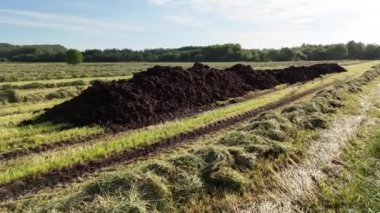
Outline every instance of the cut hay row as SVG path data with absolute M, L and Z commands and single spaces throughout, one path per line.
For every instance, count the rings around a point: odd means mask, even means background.
M 76 96 L 90 85 L 94 80 L 108 81 L 124 79 L 128 79 L 133 76 L 117 76 L 115 77 L 102 77 L 94 78 L 72 79 L 55 80 L 51 81 L 37 81 L 27 82 L 19 83 L 21 82 L 5 84 L 0 84 L 0 104 L 15 103 L 35 103 L 57 99 L 64 99 L 71 98 Z
M 58 88 L 38 89 L 18 90 L 10 89 L 11 95 L 8 99 L 8 103 L 36 103 L 44 101 L 54 100 L 57 99 L 61 100 L 71 98 L 76 96 L 88 86 L 74 86 L 72 87 Z
M 249 172 L 253 170 L 262 159 L 275 159 L 288 152 L 287 142 L 296 140 L 298 132 L 310 129 L 327 129 L 331 124 L 331 118 L 345 103 L 342 98 L 347 93 L 356 93 L 361 90 L 361 87 L 380 75 L 380 70 L 368 72 L 362 77 L 319 93 L 310 100 L 283 109 L 280 114 L 266 113 L 254 119 L 247 125 L 217 141 L 215 145 L 193 150 L 167 159 L 150 163 L 141 167 L 117 172 L 98 178 L 91 183 L 87 184 L 78 192 L 73 194 L 48 208 L 52 208 L 60 212 L 69 209 L 86 212 L 100 212 L 112 207 L 114 211 L 168 212 L 182 207 L 190 200 L 203 199 L 205 194 L 212 193 L 217 196 L 219 194 L 234 194 L 241 195 L 250 187 L 255 187 L 250 184 Z
M 7 84 L 10 82 L 17 84 L 18 81 L 21 85 L 25 81 L 41 81 L 39 80 L 53 81 L 57 79 L 63 79 L 90 78 L 121 76 L 128 76 L 135 72 L 137 72 L 144 69 L 144 67 L 149 66 L 141 63 L 126 63 L 122 64 L 116 63 L 108 64 L 104 63 L 96 64 L 83 64 L 76 66 L 68 66 L 63 63 L 7 63 L 2 65 L 2 72 L 0 76 L 0 81 L 5 82 L 2 84 Z

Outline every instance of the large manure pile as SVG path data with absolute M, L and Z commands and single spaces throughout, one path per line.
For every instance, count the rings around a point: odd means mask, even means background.
M 214 69 L 196 62 L 193 67 L 186 69 L 179 67 L 156 66 L 145 71 L 134 75 L 132 79 L 107 82 L 96 81 L 78 96 L 48 110 L 37 119 L 41 121 L 47 121 L 80 125 L 97 124 L 115 126 L 122 126 L 126 128 L 138 128 L 174 118 L 197 110 L 201 107 L 218 101 L 222 101 L 232 97 L 244 96 L 249 91 L 269 89 L 281 84 L 291 84 L 308 81 L 329 73 L 344 72 L 345 69 L 336 64 L 321 64 L 305 67 L 291 67 L 284 69 L 260 71 L 254 70 L 249 66 L 239 64 L 223 70 Z

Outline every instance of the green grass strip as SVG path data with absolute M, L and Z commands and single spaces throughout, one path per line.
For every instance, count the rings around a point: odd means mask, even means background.
M 41 110 L 52 107 L 55 105 L 62 103 L 66 99 L 56 99 L 54 100 L 36 103 L 20 103 L 14 104 L 0 105 L 0 117 L 5 116 L 17 114 L 32 112 Z
M 77 128 L 73 128 L 67 129 L 60 131 L 53 130 L 47 133 L 38 133 L 30 134 L 26 134 L 23 132 L 21 132 L 25 134 L 23 137 L 10 138 L 4 141 L 0 140 L 0 153 L 5 152 L 15 151 L 21 149 L 34 148 L 44 144 L 53 144 L 62 141 L 71 140 L 86 136 L 104 133 L 104 129 L 100 127 L 79 127 Z

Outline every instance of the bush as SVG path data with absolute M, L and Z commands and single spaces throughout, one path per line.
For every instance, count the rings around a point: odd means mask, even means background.
M 83 57 L 82 53 L 79 50 L 71 49 L 66 52 L 66 60 L 67 64 L 75 65 L 79 64 L 83 62 Z

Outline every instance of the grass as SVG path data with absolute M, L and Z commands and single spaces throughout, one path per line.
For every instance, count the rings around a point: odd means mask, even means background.
M 65 125 L 53 125 L 50 123 L 41 123 L 43 124 L 39 124 L 31 126 L 31 125 L 19 127 L 7 127 L 3 129 L 2 128 L 2 133 L 0 136 L 0 141 L 3 143 L 7 141 L 12 139 L 16 139 L 19 137 L 32 136 L 35 134 L 45 132 L 50 132 L 62 129 L 67 126 Z
M 16 94 L 17 94 L 17 98 L 16 102 L 34 102 L 34 103 L 48 100 L 59 99 L 64 99 L 71 98 L 76 96 L 88 86 L 78 86 L 76 87 L 52 88 L 37 89 L 21 90 L 15 90 Z
M 143 71 L 155 65 L 161 65 L 165 66 L 168 65 L 188 67 L 192 66 L 193 63 L 156 63 L 141 62 L 137 63 L 86 63 L 74 66 L 63 64 L 65 63 L 8 63 L 2 64 L 2 71 L 0 74 L 0 85 L 5 84 L 20 85 L 30 83 L 37 81 L 41 83 L 52 83 L 69 81 L 81 79 L 88 82 L 95 79 L 102 78 L 105 80 L 124 78 L 131 75 L 135 72 Z M 253 65 L 251 66 L 259 68 L 278 67 L 276 68 L 294 65 L 305 65 L 319 63 L 321 62 L 301 62 L 259 62 L 253 63 L 241 62 L 243 63 Z M 206 63 L 214 67 L 222 68 L 234 65 L 236 63 L 228 62 L 218 62 L 214 63 Z M 357 63 L 361 61 L 339 61 L 339 63 L 347 65 Z
M 37 83 L 40 84 L 40 87 L 59 87 L 60 85 L 71 84 L 76 84 L 73 82 L 82 81 L 87 84 L 88 84 L 92 81 L 97 80 L 109 81 L 114 80 L 124 79 L 128 79 L 132 77 L 132 75 L 127 75 L 129 76 L 125 76 L 99 77 L 93 77 L 75 78 L 61 79 L 41 80 L 20 81 L 10 82 L 0 82 L 0 86 L 4 87 L 5 86 L 9 85 L 13 87 L 26 87 L 26 85 L 29 85 Z
M 65 149 L 48 152 L 42 154 L 25 156 L 14 160 L 6 161 L 0 163 L 0 183 L 7 183 L 16 179 L 45 172 L 50 170 L 72 165 L 76 163 L 82 163 L 96 158 L 105 157 L 119 153 L 127 149 L 156 142 L 157 140 L 167 138 L 202 126 L 223 119 L 234 116 L 247 111 L 254 109 L 272 102 L 281 98 L 285 97 L 289 94 L 294 94 L 295 90 L 301 92 L 314 87 L 326 82 L 335 81 L 336 78 L 345 79 L 349 76 L 362 74 L 366 70 L 379 62 L 370 62 L 362 64 L 349 66 L 350 72 L 333 75 L 324 78 L 320 81 L 308 83 L 298 88 L 289 87 L 261 97 L 218 109 L 206 112 L 177 121 L 173 121 L 139 130 L 118 135 L 105 141 L 97 141 L 90 144 L 70 146 Z
M 107 63 L 103 64 L 82 64 L 74 66 L 68 65 L 61 63 L 8 63 L 2 65 L 2 71 L 0 78 L 4 82 L 32 81 L 33 80 L 43 80 L 83 78 L 100 77 L 127 76 L 131 75 L 134 72 L 138 72 L 145 68 L 145 64 L 137 64 L 134 66 L 130 66 L 134 64 L 130 64 Z
M 34 117 L 35 115 L 29 112 L 25 112 L 27 113 L 12 114 L 10 115 L 0 116 L 0 127 L 2 128 L 6 127 L 15 126 L 17 125 L 24 120 L 28 120 Z
M 344 173 L 345 174 L 352 178 L 349 180 L 342 179 L 326 180 L 326 182 L 321 184 L 322 194 L 320 207 L 315 207 L 315 209 L 325 209 L 345 211 L 370 212 L 376 212 L 380 210 L 380 181 L 379 177 L 380 169 L 380 125 L 377 125 L 372 132 L 369 133 L 369 137 L 365 139 L 363 138 L 352 142 L 351 146 L 346 151 L 342 157 L 343 161 L 349 166 Z
M 40 111 L 46 108 L 50 108 L 57 104 L 61 103 L 66 100 L 64 99 L 55 99 L 57 100 L 53 100 L 36 103 L 18 103 L 12 104 L 0 105 L 0 117 L 24 113 L 32 113 L 38 111 Z
M 373 126 L 369 129 L 362 129 L 358 138 L 354 139 L 340 158 L 345 166 L 337 177 L 330 174 L 329 178 L 320 184 L 320 190 L 319 201 L 317 205 L 309 207 L 311 209 L 317 211 L 337 211 L 344 212 L 348 211 L 357 212 L 376 212 L 380 210 L 380 181 L 379 177 L 380 171 L 380 126 L 378 121 L 377 125 Z
M 34 126 L 27 130 L 13 129 L 6 129 L 7 133 L 3 134 L 0 138 L 0 153 L 13 151 L 33 148 L 39 146 L 43 144 L 47 144 L 51 145 L 58 142 L 70 140 L 74 140 L 82 137 L 94 135 L 104 133 L 104 129 L 99 127 L 84 127 L 72 128 L 61 130 L 55 126 L 47 125 L 54 128 L 48 129 L 50 128 L 36 129 Z

